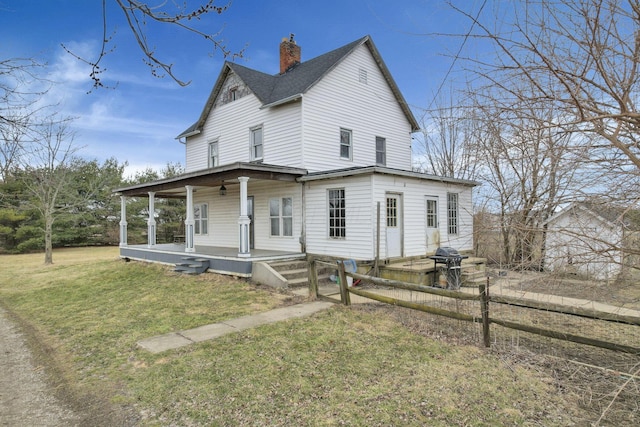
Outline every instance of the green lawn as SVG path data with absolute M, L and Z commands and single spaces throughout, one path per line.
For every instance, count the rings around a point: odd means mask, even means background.
M 0 256 L 0 301 L 23 322 L 50 351 L 48 356 L 73 393 L 104 397 L 110 405 L 136 413 L 138 425 L 474 425 L 568 425 L 578 409 L 574 398 L 556 389 L 553 380 L 540 371 L 507 364 L 498 357 L 475 346 L 452 345 L 412 333 L 392 317 L 369 310 L 337 306 L 312 317 L 267 325 L 154 356 L 135 346 L 139 339 L 266 310 L 287 303 L 288 296 L 257 288 L 240 280 L 209 274 L 196 277 L 174 275 L 167 267 L 118 260 L 116 247 L 55 251 L 53 266 L 42 266 L 42 255 Z

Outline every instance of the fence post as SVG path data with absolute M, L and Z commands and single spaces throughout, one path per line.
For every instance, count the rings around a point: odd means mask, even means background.
M 318 297 L 318 286 L 317 267 L 315 259 L 313 256 L 308 256 L 308 270 L 309 296 L 315 299 Z
M 343 261 L 338 261 L 339 280 L 341 299 L 341 301 L 343 304 L 348 306 L 351 305 L 350 298 L 344 264 Z
M 479 289 L 481 306 L 482 319 L 483 335 L 484 343 L 485 347 L 490 347 L 490 331 L 489 324 L 490 326 L 489 311 L 489 279 L 487 276 L 487 285 L 483 284 L 479 285 Z

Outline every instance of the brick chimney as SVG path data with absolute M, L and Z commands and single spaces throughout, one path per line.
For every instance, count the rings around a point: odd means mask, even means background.
M 290 34 L 289 39 L 283 38 L 280 44 L 280 74 L 283 74 L 293 66 L 301 62 L 301 49 L 294 40 L 294 34 Z

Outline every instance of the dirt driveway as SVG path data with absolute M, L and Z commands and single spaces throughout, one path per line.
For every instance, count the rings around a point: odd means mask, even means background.
M 72 426 L 81 425 L 81 418 L 62 402 L 56 398 L 53 391 L 46 381 L 46 374 L 42 366 L 36 364 L 25 342 L 25 338 L 18 328 L 9 318 L 6 312 L 0 306 L 0 409 L 0 426 Z

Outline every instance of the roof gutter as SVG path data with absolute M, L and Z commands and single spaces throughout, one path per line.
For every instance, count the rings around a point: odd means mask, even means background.
M 181 143 L 186 143 L 180 140 L 180 138 L 185 138 L 200 134 L 201 132 L 201 130 L 197 129 L 196 130 L 178 135 L 175 139 L 179 140 Z
M 350 169 L 339 170 L 324 172 L 313 173 L 297 178 L 298 182 L 305 182 L 319 180 L 339 178 L 367 174 L 382 174 L 427 180 L 445 183 L 457 184 L 471 187 L 481 185 L 476 181 L 425 174 L 419 172 L 407 171 L 376 166 L 367 166 Z
M 285 104 L 298 99 L 302 99 L 303 95 L 302 93 L 298 93 L 290 96 L 286 98 L 261 106 L 260 109 L 264 109 L 273 107 Z

